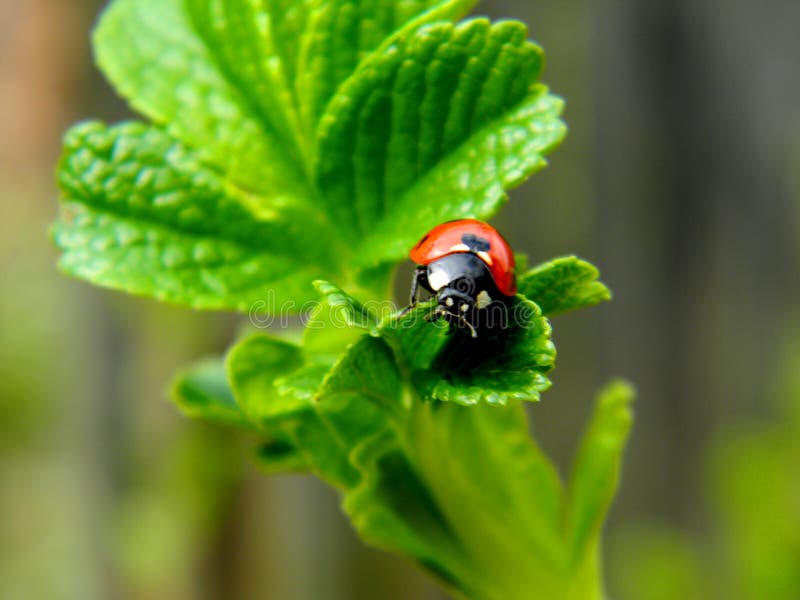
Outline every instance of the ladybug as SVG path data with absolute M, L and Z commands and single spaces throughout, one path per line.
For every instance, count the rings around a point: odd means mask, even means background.
M 452 324 L 468 329 L 473 339 L 478 337 L 478 322 L 490 305 L 505 305 L 516 294 L 515 261 L 513 253 L 509 245 L 496 229 L 484 222 L 474 219 L 462 219 L 443 223 L 430 231 L 410 250 L 409 256 L 417 265 L 412 281 L 408 311 L 417 304 L 420 287 L 436 297 L 437 305 L 431 318 L 443 318 Z

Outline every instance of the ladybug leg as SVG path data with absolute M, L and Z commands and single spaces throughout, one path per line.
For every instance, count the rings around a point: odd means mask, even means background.
M 421 280 L 426 277 L 427 267 L 422 265 L 418 265 L 413 275 L 410 294 L 409 305 L 400 312 L 398 316 L 402 317 L 410 312 L 415 307 L 418 302 L 418 294 Z
M 427 267 L 420 265 L 416 267 L 412 280 L 409 303 L 411 308 L 418 303 L 418 295 L 421 279 L 427 275 Z
M 425 320 L 429 322 L 434 321 L 445 316 L 447 313 L 445 309 L 441 306 L 437 305 L 433 312 L 428 312 L 424 317 Z

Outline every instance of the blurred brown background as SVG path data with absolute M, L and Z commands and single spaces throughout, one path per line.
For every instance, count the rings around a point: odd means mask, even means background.
M 570 135 L 547 169 L 518 191 L 496 221 L 515 247 L 535 261 L 574 252 L 597 263 L 616 296 L 613 303 L 555 321 L 559 358 L 554 387 L 532 411 L 535 428 L 546 449 L 566 467 L 595 390 L 610 376 L 624 375 L 638 386 L 637 421 L 609 531 L 611 541 L 631 523 L 656 521 L 700 536 L 714 525 L 702 467 L 715 431 L 729 423 L 776 420 L 769 398 L 787 369 L 800 369 L 785 353 L 793 325 L 800 320 L 799 210 L 800 202 L 800 3 L 793 0 L 662 1 L 486 0 L 476 12 L 525 20 L 548 54 L 547 83 L 567 100 Z M 80 118 L 119 120 L 132 116 L 92 66 L 88 32 L 103 3 L 97 0 L 0 0 L 0 393 L 0 598 L 246 598 L 307 599 L 442 598 L 426 578 L 398 559 L 363 547 L 340 514 L 333 493 L 307 477 L 264 478 L 253 469 L 243 441 L 183 419 L 165 399 L 165 388 L 177 367 L 201 355 L 224 351 L 239 321 L 228 315 L 196 314 L 101 290 L 60 277 L 46 232 L 58 209 L 52 175 L 64 129 Z M 611 578 L 611 591 L 625 586 Z

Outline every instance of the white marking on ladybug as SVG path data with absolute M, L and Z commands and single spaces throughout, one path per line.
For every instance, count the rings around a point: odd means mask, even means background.
M 454 245 L 450 247 L 450 252 L 469 252 L 472 250 L 467 245 L 463 243 L 458 243 L 460 244 L 454 244 Z
M 476 305 L 480 310 L 486 307 L 493 301 L 487 291 L 483 290 L 477 295 L 476 300 Z
M 492 266 L 493 262 L 491 255 L 488 252 L 482 251 L 478 252 L 477 253 L 477 254 L 487 265 Z
M 428 277 L 428 282 L 430 286 L 433 291 L 438 291 L 450 282 L 447 275 L 444 271 L 436 271 L 430 272 L 429 270 Z
M 460 310 L 462 313 L 466 313 L 468 311 L 469 307 L 466 303 L 462 303 L 460 306 Z
M 449 297 L 445 299 L 445 304 L 449 307 L 453 306 L 454 302 L 452 297 Z

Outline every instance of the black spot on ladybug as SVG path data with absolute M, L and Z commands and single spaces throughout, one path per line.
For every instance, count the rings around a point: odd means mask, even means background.
M 462 234 L 461 240 L 472 252 L 489 252 L 491 246 L 488 240 L 477 236 L 471 233 Z

